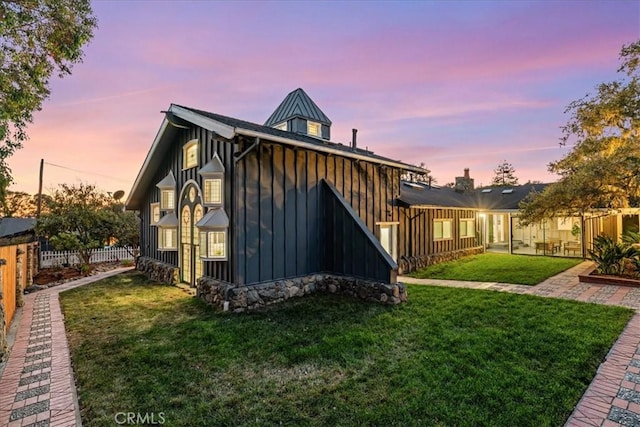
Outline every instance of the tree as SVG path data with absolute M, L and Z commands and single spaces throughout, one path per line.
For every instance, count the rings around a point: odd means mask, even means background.
M 436 183 L 436 179 L 430 174 L 431 171 L 426 168 L 426 164 L 424 162 L 420 162 L 420 163 L 417 167 L 424 169 L 427 173 L 421 174 L 407 171 L 402 174 L 401 179 L 405 181 L 415 182 L 432 183 Z
M 6 161 L 27 139 L 26 127 L 33 120 L 33 112 L 41 109 L 43 101 L 50 95 L 49 82 L 51 75 L 56 71 L 60 78 L 71 74 L 72 66 L 82 60 L 82 48 L 92 37 L 96 22 L 89 0 L 5 0 L 0 3 L 0 199 L 5 200 L 7 186 L 11 184 L 11 176 Z
M 567 124 L 562 127 L 561 145 L 575 144 L 563 159 L 549 164 L 549 171 L 560 175 L 559 180 L 548 186 L 543 192 L 533 195 L 521 203 L 521 220 L 527 223 L 536 222 L 560 213 L 567 216 L 578 215 L 595 208 L 610 208 L 615 209 L 638 205 L 640 200 L 640 101 L 640 40 L 621 48 L 620 57 L 622 64 L 618 70 L 621 76 L 618 80 L 598 85 L 594 94 L 570 103 L 565 112 L 571 114 Z
M 518 185 L 518 179 L 515 175 L 515 169 L 512 165 L 505 160 L 500 164 L 493 170 L 495 175 L 492 180 L 492 186 L 511 186 Z
M 122 206 L 105 193 L 99 191 L 92 185 L 82 183 L 78 185 L 61 184 L 59 189 L 55 190 L 48 204 L 48 212 L 42 215 L 37 224 L 37 231 L 42 235 L 48 238 L 56 250 L 71 250 L 78 251 L 83 265 L 89 265 L 93 251 L 112 239 L 126 239 L 130 242 L 135 241 L 132 230 L 138 224 L 135 215 L 123 211 Z
M 37 213 L 37 195 L 32 195 L 22 192 L 7 191 L 4 200 L 2 200 L 2 216 L 7 217 L 35 217 Z M 48 196 L 43 194 L 43 209 L 46 209 Z

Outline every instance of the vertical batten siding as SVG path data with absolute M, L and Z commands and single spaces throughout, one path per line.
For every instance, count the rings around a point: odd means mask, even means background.
M 262 149 L 250 152 L 238 163 L 236 174 L 238 181 L 237 239 L 239 258 L 238 283 L 247 284 L 287 277 L 292 277 L 324 271 L 328 259 L 337 264 L 338 271 L 358 271 L 358 276 L 366 276 L 366 272 L 379 275 L 380 268 L 369 263 L 363 252 L 356 253 L 353 247 L 363 244 L 348 225 L 341 221 L 339 228 L 323 228 L 323 218 L 326 214 L 321 188 L 321 179 L 327 179 L 358 214 L 372 234 L 376 232 L 376 222 L 387 220 L 381 216 L 396 209 L 382 194 L 393 194 L 395 190 L 393 186 L 394 179 L 399 179 L 399 173 L 391 168 L 382 168 L 378 165 L 333 155 L 261 141 Z M 336 248 L 321 243 L 327 238 L 340 243 L 342 256 L 336 260 Z M 381 190 L 371 188 L 376 184 L 390 187 Z
M 477 227 L 477 218 L 475 210 L 448 208 L 426 208 L 422 209 L 412 208 L 401 208 L 399 222 L 399 256 L 415 257 L 449 252 L 481 246 L 475 237 L 465 238 L 460 238 L 460 219 L 474 219 Z M 433 224 L 435 219 L 452 219 L 452 239 L 434 240 L 433 235 Z

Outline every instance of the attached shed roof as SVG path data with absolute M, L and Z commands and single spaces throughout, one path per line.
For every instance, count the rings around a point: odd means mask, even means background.
M 331 121 L 306 93 L 303 89 L 298 88 L 287 95 L 285 98 L 267 120 L 264 125 L 271 126 L 296 117 L 299 117 L 331 126 Z
M 30 233 L 34 232 L 37 220 L 34 218 L 17 218 L 9 217 L 7 218 L 0 218 L 0 238 L 8 238 Z
M 418 167 L 377 155 L 369 151 L 304 135 L 286 131 L 192 108 L 172 104 L 166 113 L 161 126 L 147 155 L 126 202 L 127 209 L 135 210 L 140 209 L 145 193 L 150 185 L 155 171 L 159 168 L 173 143 L 177 131 L 181 129 L 192 125 L 199 126 L 212 132 L 227 140 L 231 140 L 238 135 L 262 139 L 279 143 L 370 162 L 419 173 L 429 172 Z

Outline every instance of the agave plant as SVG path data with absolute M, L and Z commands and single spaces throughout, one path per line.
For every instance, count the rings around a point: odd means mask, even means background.
M 593 249 L 588 251 L 592 260 L 596 263 L 597 271 L 602 274 L 613 275 L 623 275 L 625 260 L 633 260 L 638 258 L 638 250 L 633 246 L 625 241 L 621 242 L 616 242 L 612 237 L 600 235 L 594 238 Z

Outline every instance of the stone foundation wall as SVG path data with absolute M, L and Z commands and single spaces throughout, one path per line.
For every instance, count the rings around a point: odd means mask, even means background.
M 179 283 L 179 270 L 176 266 L 158 261 L 154 259 L 146 257 L 138 257 L 136 261 L 136 269 L 144 273 L 151 279 L 159 282 L 173 285 Z
M 407 293 L 404 284 L 387 284 L 348 277 L 325 274 L 312 275 L 246 286 L 238 286 L 208 277 L 203 277 L 198 280 L 197 287 L 197 296 L 207 303 L 221 309 L 225 308 L 223 302 L 228 301 L 228 309 L 235 312 L 240 312 L 257 309 L 295 297 L 299 297 L 318 292 L 348 295 L 365 301 L 391 305 L 407 301 Z
M 438 254 L 426 255 L 414 257 L 402 257 L 398 262 L 398 274 L 405 274 L 436 264 L 449 261 L 456 260 L 463 257 L 484 253 L 484 246 Z

